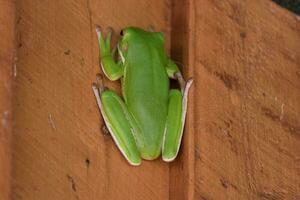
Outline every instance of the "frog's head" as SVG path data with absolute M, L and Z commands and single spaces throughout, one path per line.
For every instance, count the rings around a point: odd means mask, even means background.
M 146 31 L 140 28 L 134 27 L 129 27 L 125 28 L 120 31 L 121 39 L 119 40 L 118 47 L 119 55 L 120 53 L 123 63 L 125 59 L 128 49 L 136 45 L 142 45 L 146 43 L 149 44 L 156 46 L 157 44 L 159 47 L 164 45 L 164 36 L 162 32 L 160 32 Z

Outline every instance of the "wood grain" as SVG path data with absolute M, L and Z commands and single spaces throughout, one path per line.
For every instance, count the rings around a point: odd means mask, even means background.
M 119 1 L 78 0 L 74 1 L 51 1 L 26 0 L 17 2 L 18 62 L 13 114 L 15 123 L 13 133 L 13 199 L 166 199 L 210 200 L 219 199 L 267 199 L 265 200 L 300 199 L 300 120 L 300 23 L 299 18 L 268 0 L 222 1 L 215 0 L 199 1 L 190 0 L 142 1 L 133 0 Z M 194 77 L 194 84 L 191 90 L 188 114 L 183 143 L 178 159 L 171 164 L 163 163 L 160 159 L 150 162 L 144 161 L 139 168 L 129 166 L 114 144 L 110 136 L 103 134 L 101 129 L 102 123 L 90 85 L 99 71 L 98 48 L 94 27 L 97 23 L 104 28 L 111 26 L 118 33 L 122 27 L 129 25 L 140 26 L 146 28 L 151 25 L 157 30 L 165 32 L 168 41 L 166 46 L 171 49 L 172 58 L 182 64 L 185 77 Z M 119 92 L 121 83 L 105 81 L 107 86 Z
M 181 150 L 175 161 L 170 164 L 170 199 L 176 199 L 180 200 L 185 199 L 194 199 L 195 167 L 194 169 L 195 155 L 194 148 L 195 144 L 194 129 L 194 95 L 195 85 L 192 85 L 189 96 L 188 103 L 188 108 L 185 129 L 181 146 Z M 172 13 L 171 36 L 171 57 L 178 62 L 185 77 L 190 78 L 194 76 L 193 72 L 194 68 L 193 42 L 193 37 L 190 27 L 194 27 L 194 20 L 193 15 L 194 9 L 194 3 L 191 1 L 174 0 L 172 3 Z
M 144 161 L 140 168 L 129 166 L 118 150 L 110 137 L 101 132 L 102 121 L 92 92 L 91 85 L 100 70 L 98 56 L 98 46 L 95 29 L 95 24 L 102 26 L 104 30 L 109 26 L 113 27 L 118 35 L 121 28 L 131 25 L 146 28 L 151 25 L 158 30 L 163 30 L 169 40 L 170 14 L 169 1 L 156 1 L 155 5 L 149 2 L 133 0 L 125 1 L 100 1 L 96 0 L 74 1 L 54 1 L 24 0 L 17 3 L 18 21 L 17 27 L 19 39 L 18 50 L 18 75 L 16 81 L 16 96 L 14 100 L 16 125 L 14 130 L 13 155 L 14 160 L 13 177 L 14 181 L 13 190 L 13 199 L 28 199 L 32 200 L 61 199 L 168 199 L 169 193 L 169 169 L 167 164 L 159 160 L 149 162 Z M 120 82 L 112 83 L 105 81 L 106 86 L 118 91 Z
M 224 1 L 208 0 L 210 1 L 195 1 L 195 25 L 191 27 L 195 40 L 193 56 L 195 60 L 194 73 L 195 80 L 194 97 L 195 161 L 195 199 L 209 200 L 214 199 L 269 199 L 275 200 L 300 198 L 300 159 L 300 103 L 300 23 L 299 18 L 269 1 L 240 1 L 236 0 Z
M 13 71 L 15 56 L 14 46 L 15 32 L 15 11 L 14 2 L 10 1 L 0 0 L 0 36 L 1 34 L 0 43 L 0 200 L 6 200 L 10 199 L 10 183 L 11 161 L 11 143 L 12 121 L 12 87 Z

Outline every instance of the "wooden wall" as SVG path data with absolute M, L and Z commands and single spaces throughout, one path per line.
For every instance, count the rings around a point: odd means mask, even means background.
M 212 0 L 118 1 L 78 0 L 74 1 L 49 1 L 26 0 L 15 2 L 16 12 L 16 29 L 13 25 L 14 17 L 7 22 L 11 31 L 9 35 L 14 36 L 12 29 L 17 31 L 17 59 L 13 106 L 13 117 L 14 121 L 12 147 L 12 199 L 191 199 L 211 200 L 216 199 L 300 199 L 300 193 L 300 90 L 300 21 L 298 17 L 268 0 L 222 1 Z M 156 30 L 164 31 L 168 41 L 166 45 L 174 59 L 183 64 L 185 77 L 192 76 L 195 81 L 191 91 L 186 129 L 182 148 L 177 160 L 170 164 L 164 163 L 159 159 L 155 161 L 145 161 L 139 168 L 129 166 L 118 151 L 110 136 L 104 135 L 101 130 L 102 121 L 90 86 L 99 70 L 98 49 L 95 28 L 96 23 L 105 28 L 109 26 L 113 27 L 117 34 L 123 26 L 132 25 L 146 28 L 152 25 Z M 7 173 L 9 156 L 6 152 L 8 148 L 0 154 L 0 169 L 4 168 Z M 10 83 L 12 68 L 7 68 L 9 72 L 0 76 L 4 83 Z M 9 108 L 10 91 L 0 89 L 1 94 L 7 94 L 4 109 Z M 120 84 L 106 81 L 106 85 L 115 90 L 120 91 Z M 11 58 L 12 46 L 7 46 L 5 58 Z M 7 188 L 7 175 L 0 183 Z M 10 66 L 12 59 L 3 64 Z M 12 37 L 1 41 L 13 41 Z
M 144 162 L 142 166 L 138 168 L 130 167 L 123 158 L 113 142 L 111 137 L 103 134 L 101 128 L 103 124 L 92 90 L 91 85 L 100 69 L 98 56 L 99 52 L 95 29 L 97 23 L 105 30 L 109 25 L 115 29 L 117 37 L 122 27 L 129 25 L 133 25 L 147 28 L 150 24 L 158 30 L 164 30 L 169 39 L 170 27 L 170 9 L 169 2 L 158 1 L 154 4 L 135 0 L 123 1 L 40 1 L 24 0 L 17 3 L 18 22 L 17 27 L 19 37 L 18 54 L 18 76 L 16 82 L 16 97 L 14 101 L 16 127 L 15 125 L 13 146 L 14 166 L 13 174 L 14 180 L 13 195 L 15 199 L 141 199 L 145 197 L 155 199 L 169 199 L 169 165 L 159 160 L 152 162 Z M 119 91 L 119 82 L 112 83 L 106 80 L 105 85 Z
M 269 1 L 244 1 L 232 0 L 230 1 L 195 1 L 194 24 L 194 46 L 192 55 L 194 59 L 194 71 L 193 75 L 196 79 L 194 94 L 195 165 L 195 199 L 300 199 L 300 193 L 300 80 L 300 19 Z
M 7 200 L 10 196 L 10 183 L 11 161 L 11 143 L 12 121 L 12 83 L 14 76 L 13 70 L 16 57 L 15 56 L 14 44 L 15 36 L 15 13 L 14 2 L 10 1 L 0 0 L 0 199 Z

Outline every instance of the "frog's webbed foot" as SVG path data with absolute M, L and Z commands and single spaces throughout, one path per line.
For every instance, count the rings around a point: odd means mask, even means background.
M 104 85 L 103 80 L 103 76 L 101 74 L 97 74 L 96 76 L 96 80 L 93 84 L 92 87 L 94 94 L 96 98 L 97 104 L 99 108 L 100 112 L 101 110 L 101 97 L 100 99 L 101 93 L 107 89 Z M 107 127 L 105 126 L 107 125 L 103 125 L 101 131 L 102 129 L 103 134 L 106 135 L 110 135 Z
M 114 48 L 111 52 L 111 46 L 110 48 L 111 42 L 111 40 L 113 33 L 114 32 L 112 27 L 108 27 L 107 30 L 107 36 L 108 37 L 104 38 L 102 29 L 101 27 L 97 25 L 96 27 L 96 31 L 98 40 L 100 47 L 101 55 L 103 56 L 110 55 L 114 55 L 116 50 Z
M 96 31 L 98 39 L 98 40 L 103 37 L 102 32 L 102 28 L 98 25 L 96 25 Z M 108 32 L 107 36 L 107 40 L 109 40 L 110 42 L 113 32 L 114 34 L 114 31 L 112 27 L 108 27 L 107 30 L 107 34 Z
M 178 82 L 181 90 L 181 92 L 184 96 L 185 90 L 189 90 L 190 85 L 192 84 L 193 80 L 194 79 L 190 78 L 186 81 L 184 79 L 180 71 L 179 71 L 175 73 L 175 78 Z
M 181 90 L 181 93 L 183 93 L 185 88 L 186 82 L 183 77 L 180 71 L 179 71 L 175 73 L 175 78 L 178 82 Z
M 103 79 L 103 75 L 99 73 L 96 76 L 96 80 L 93 84 L 92 88 L 93 88 L 94 93 L 100 94 L 107 89 L 104 84 Z

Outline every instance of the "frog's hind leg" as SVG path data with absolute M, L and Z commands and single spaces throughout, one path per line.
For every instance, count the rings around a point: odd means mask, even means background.
M 98 106 L 103 117 L 107 128 L 111 134 L 114 141 L 123 155 L 131 165 L 135 165 L 136 166 L 141 164 L 141 158 L 134 136 L 135 127 L 132 126 L 130 121 L 131 119 L 130 114 L 125 104 L 121 98 L 114 92 L 105 88 L 103 84 L 102 79 L 99 74 L 97 77 L 97 82 L 92 86 L 97 102 Z
M 176 80 L 178 80 L 181 90 L 175 89 L 170 90 L 169 97 L 168 113 L 164 136 L 162 150 L 162 157 L 164 161 L 169 162 L 173 161 L 177 156 L 180 147 L 186 115 L 188 95 L 191 84 L 192 86 L 193 79 L 189 79 L 186 83 L 179 71 L 175 73 Z

